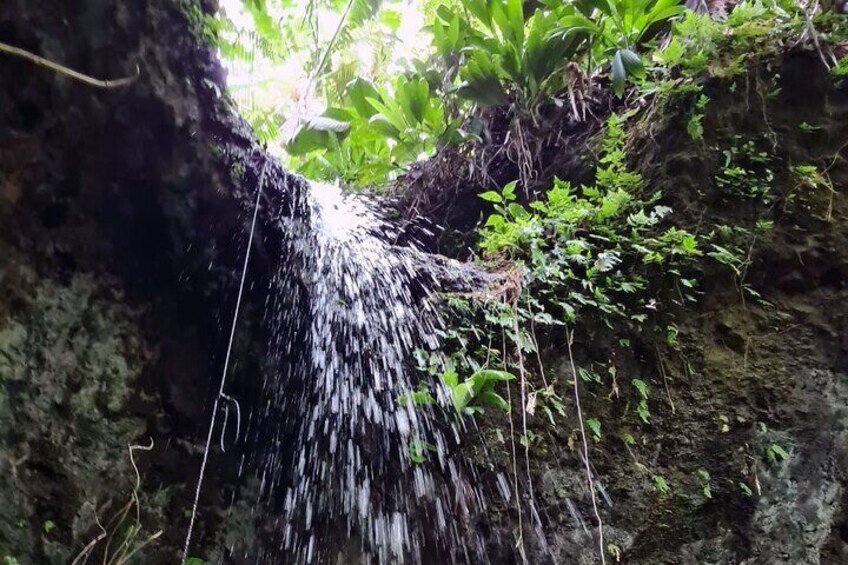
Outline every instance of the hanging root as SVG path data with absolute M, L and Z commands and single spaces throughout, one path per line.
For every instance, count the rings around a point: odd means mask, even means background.
M 572 112 L 572 116 L 575 122 L 580 122 L 585 121 L 587 109 L 587 94 L 590 89 L 590 82 L 589 78 L 579 66 L 578 64 L 572 61 L 565 66 L 565 81 Z
M 513 126 L 507 135 L 506 141 L 507 153 L 507 157 L 518 166 L 518 170 L 519 178 L 526 197 L 530 198 L 530 184 L 536 175 L 534 164 L 533 154 L 530 147 L 530 140 L 524 125 L 522 125 L 520 116 L 516 116 L 513 122 Z
M 811 43 L 825 67 L 829 70 L 834 66 L 838 64 L 838 60 L 829 46 L 821 44 L 819 31 L 815 28 L 813 19 L 817 12 L 821 10 L 819 0 L 808 0 L 805 2 L 801 2 L 800 6 L 804 15 L 804 29 L 795 45 L 807 42 Z
M 521 505 L 521 498 L 519 492 L 519 488 L 517 454 L 517 449 L 515 443 L 515 428 L 512 410 L 513 406 L 510 382 L 507 380 L 507 402 L 509 406 L 508 414 L 510 429 L 510 438 L 514 487 L 516 502 L 516 508 L 518 515 L 518 538 L 516 544 L 523 564 L 527 564 L 527 560 L 523 537 L 523 519 Z M 508 370 L 506 359 L 506 337 L 502 330 L 502 349 L 504 353 L 504 370 Z
M 128 85 L 136 80 L 140 74 L 140 70 L 136 66 L 136 74 L 132 76 L 117 79 L 105 80 L 98 79 L 84 74 L 17 47 L 0 42 L 0 51 L 26 60 L 38 66 L 44 67 L 63 75 L 67 76 L 90 86 L 109 89 Z
M 517 358 L 520 380 L 522 423 L 522 430 L 524 439 L 525 463 L 525 468 L 528 485 L 529 503 L 531 511 L 531 520 L 535 521 L 535 525 L 539 535 L 543 536 L 541 526 L 541 521 L 535 506 L 535 497 L 532 477 L 530 467 L 530 439 L 528 434 L 527 419 L 527 415 L 528 411 L 533 410 L 528 408 L 527 381 L 523 354 L 521 350 L 520 328 L 518 322 L 518 296 L 516 296 L 512 306 L 513 327 L 515 343 L 515 353 Z M 541 537 L 539 541 L 546 543 L 543 537 Z
M 579 397 L 579 382 L 572 351 L 573 337 L 573 330 L 567 330 L 567 346 L 571 371 L 574 385 L 574 391 L 582 442 L 583 452 L 583 460 L 587 482 L 590 492 L 592 504 L 595 516 L 598 523 L 600 557 L 602 565 L 606 565 L 605 556 L 603 529 L 603 525 L 598 508 L 593 477 L 589 457 L 588 443 L 584 425 L 581 405 Z

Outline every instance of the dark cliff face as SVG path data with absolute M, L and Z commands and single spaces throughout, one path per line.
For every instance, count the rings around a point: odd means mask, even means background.
M 223 73 L 211 53 L 193 35 L 189 4 L 153 1 L 114 5 L 98 2 L 54 2 L 6 1 L 0 9 L 0 40 L 102 79 L 140 74 L 128 87 L 95 89 L 23 60 L 0 54 L 0 422 L 0 475 L 0 558 L 14 558 L 23 563 L 68 562 L 99 534 L 94 517 L 104 523 L 118 514 L 131 495 L 135 477 L 128 446 L 153 444 L 152 451 L 134 450 L 134 458 L 144 478 L 141 495 L 143 539 L 161 529 L 165 535 L 149 550 L 155 562 L 172 562 L 180 546 L 200 458 L 198 452 L 221 365 L 235 298 L 236 268 L 244 253 L 248 207 L 263 154 L 223 98 Z M 213 456 L 213 471 L 202 501 L 199 544 L 207 548 L 217 545 L 205 527 L 225 519 L 236 487 L 230 483 L 239 462 Z M 234 372 L 231 393 L 250 398 L 257 362 L 264 342 L 253 321 L 242 322 L 236 353 L 246 358 Z M 259 285 L 273 262 L 273 240 L 263 249 L 261 236 L 250 282 Z M 268 182 L 279 186 L 283 173 L 275 163 L 268 164 Z M 265 208 L 280 213 L 282 195 L 270 191 Z M 244 307 L 249 317 L 260 299 L 248 294 Z M 227 545 L 241 543 L 234 527 Z

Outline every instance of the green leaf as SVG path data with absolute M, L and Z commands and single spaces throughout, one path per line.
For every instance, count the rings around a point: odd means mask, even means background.
M 466 381 L 457 385 L 457 386 L 453 388 L 453 393 L 452 398 L 454 407 L 458 413 L 462 413 L 465 408 L 467 407 L 474 395 L 474 391 L 470 382 Z
M 524 41 L 524 13 L 523 0 L 507 0 L 506 12 L 509 19 L 513 39 L 516 45 L 522 45 Z
M 400 136 L 400 131 L 391 123 L 387 117 L 382 114 L 375 114 L 369 119 L 368 124 L 383 135 L 393 139 L 398 139 Z
M 442 380 L 452 389 L 456 387 L 458 383 L 458 374 L 454 371 L 445 371 L 442 375 Z
M 629 49 L 622 49 L 620 52 L 623 65 L 627 73 L 632 76 L 639 78 L 644 78 L 646 73 L 644 65 L 640 57 L 636 53 Z
M 574 15 L 576 16 L 567 16 L 559 20 L 560 25 L 552 34 L 553 36 L 562 37 L 583 32 L 594 36 L 601 34 L 601 30 L 595 22 L 584 16 Z
M 639 379 L 633 379 L 632 384 L 637 390 L 641 398 L 646 399 L 648 398 L 648 385 L 643 381 Z
M 505 227 L 506 220 L 502 215 L 498 214 L 493 214 L 488 217 L 485 225 L 490 227 L 501 228 Z
M 590 429 L 595 437 L 599 439 L 601 438 L 601 424 L 599 420 L 595 418 L 591 418 L 585 421 L 586 424 Z
M 468 55 L 468 59 L 462 70 L 461 75 L 463 82 L 457 87 L 456 91 L 460 96 L 485 107 L 497 106 L 505 104 L 509 98 L 501 82 L 500 76 L 506 74 L 506 70 L 492 58 L 491 53 L 473 50 Z
M 404 131 L 407 127 L 403 114 L 403 110 L 399 107 L 397 100 L 388 97 L 381 100 L 368 96 L 367 100 L 395 129 L 399 133 Z
M 789 455 L 783 447 L 777 444 L 772 444 L 767 448 L 766 453 L 768 461 L 772 464 L 775 465 L 787 459 Z
M 622 57 L 621 50 L 617 50 L 614 55 L 611 64 L 611 76 L 614 92 L 617 97 L 621 97 L 624 92 L 625 81 L 626 75 L 626 71 Z
M 529 218 L 531 216 L 522 205 L 513 202 L 508 205 L 507 208 L 510 214 L 517 220 Z
M 325 115 L 311 117 L 305 119 L 292 139 L 285 147 L 290 155 L 301 155 L 317 149 L 330 147 L 332 143 L 331 139 L 344 135 L 350 130 L 350 122 L 340 120 Z M 330 113 L 332 109 L 325 113 Z
M 494 381 L 500 382 L 514 380 L 515 376 L 506 371 L 487 369 L 481 369 L 473 374 L 470 378 L 470 380 L 479 381 L 483 383 Z
M 350 100 L 351 105 L 354 107 L 359 116 L 366 118 L 370 118 L 378 112 L 368 100 L 370 98 L 380 100 L 381 98 L 376 86 L 371 82 L 360 77 L 348 83 L 346 87 L 346 93 Z
M 479 403 L 493 406 L 501 409 L 506 412 L 509 412 L 510 406 L 506 400 L 498 394 L 491 390 L 487 390 L 479 394 Z
M 488 191 L 478 195 L 478 197 L 482 199 L 490 202 L 501 203 L 503 202 L 502 196 L 495 191 Z

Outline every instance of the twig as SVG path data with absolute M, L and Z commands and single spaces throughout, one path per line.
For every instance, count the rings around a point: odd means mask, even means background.
M 589 453 L 579 394 L 578 376 L 572 353 L 573 334 L 573 330 L 567 330 L 567 345 L 569 360 L 574 386 L 575 400 L 577 409 L 583 449 L 583 458 L 587 481 L 589 488 L 594 513 L 598 523 L 600 556 L 602 565 L 606 565 L 604 548 L 603 525 L 598 508 L 595 492 L 595 488 L 589 461 Z
M 528 308 L 531 319 L 530 327 L 531 331 L 531 336 L 535 349 L 537 361 L 539 366 L 540 374 L 543 384 L 546 389 L 548 388 L 548 383 L 546 379 L 544 367 L 539 349 L 539 344 L 536 336 L 535 327 L 535 315 L 532 308 L 532 301 L 528 300 Z
M 668 400 L 672 411 L 672 414 L 676 414 L 676 409 L 669 390 L 667 375 L 665 369 L 663 360 L 660 352 L 658 348 L 655 348 L 656 353 L 659 366 Z
M 513 405 L 512 400 L 510 381 L 507 381 L 507 400 L 509 407 L 510 442 L 511 446 L 515 496 L 516 498 L 516 507 L 518 514 L 518 534 L 517 547 L 521 556 L 522 563 L 526 564 L 527 560 L 524 546 L 523 535 L 523 521 L 521 505 L 521 499 L 519 491 L 517 453 L 515 442 L 515 430 L 512 409 Z M 503 358 L 504 369 L 507 369 L 506 362 L 506 340 L 504 332 L 502 330 L 502 346 L 504 353 L 504 360 Z
M 515 344 L 520 378 L 522 422 L 525 452 L 525 463 L 528 485 L 529 497 L 531 510 L 535 510 L 535 498 L 533 484 L 530 467 L 530 439 L 528 435 L 527 420 L 527 411 L 526 374 L 523 354 L 521 350 L 520 330 L 518 322 L 518 301 L 519 297 L 517 294 L 513 303 L 513 329 L 515 333 Z M 538 514 L 536 514 L 537 525 L 539 523 Z M 531 520 L 535 517 L 531 511 Z
M 42 66 L 86 84 L 96 87 L 109 89 L 128 85 L 137 79 L 140 74 L 140 70 L 136 66 L 136 74 L 132 76 L 116 79 L 101 80 L 81 73 L 20 48 L 12 46 L 6 43 L 0 42 L 0 52 L 4 52 L 24 59 L 38 66 Z

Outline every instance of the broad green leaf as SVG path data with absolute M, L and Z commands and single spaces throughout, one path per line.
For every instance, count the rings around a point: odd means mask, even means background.
M 648 385 L 643 381 L 639 379 L 633 379 L 632 384 L 637 390 L 641 398 L 646 399 L 648 398 Z
M 516 45 L 522 45 L 524 41 L 524 25 L 523 0 L 507 0 L 506 10 L 508 18 L 510 22 L 510 26 L 513 38 Z
M 445 371 L 442 375 L 442 380 L 452 389 L 456 387 L 458 383 L 458 376 L 456 372 L 452 371 Z
M 395 139 L 398 139 L 400 135 L 400 131 L 382 114 L 375 114 L 368 120 L 369 126 L 380 132 L 384 136 Z
M 474 395 L 471 383 L 467 381 L 457 385 L 457 386 L 453 388 L 453 393 L 452 398 L 454 407 L 458 412 L 462 413 L 465 408 L 467 407 Z
M 365 79 L 358 77 L 347 84 L 346 91 L 352 105 L 360 116 L 368 119 L 378 112 L 368 100 L 370 98 L 380 100 L 380 95 L 377 89 L 373 83 Z
M 561 36 L 582 32 L 586 32 L 593 35 L 597 35 L 601 34 L 601 30 L 595 22 L 584 16 L 575 15 L 562 18 L 559 22 L 560 26 L 552 33 Z
M 626 70 L 622 59 L 621 50 L 617 50 L 614 55 L 611 64 L 611 77 L 614 93 L 619 97 L 623 96 L 624 91 L 626 72 Z
M 401 111 L 398 110 L 396 101 L 390 98 L 385 99 L 385 103 L 382 101 L 372 97 L 368 97 L 367 100 L 374 108 L 378 110 L 383 117 L 393 126 L 398 133 L 403 131 L 408 128 Z
M 493 406 L 501 409 L 506 412 L 509 412 L 510 406 L 508 402 L 503 397 L 491 390 L 487 390 L 478 395 L 479 403 Z
M 506 221 L 502 215 L 498 214 L 493 214 L 488 217 L 485 225 L 488 227 L 501 228 L 505 227 Z
M 350 122 L 335 119 L 327 116 L 316 116 L 305 119 L 292 139 L 286 146 L 287 151 L 292 155 L 301 155 L 320 148 L 328 148 L 331 144 L 331 138 L 336 139 L 350 131 Z
M 501 203 L 503 202 L 502 196 L 495 191 L 488 191 L 478 195 L 478 197 L 482 199 L 490 202 Z
M 510 214 L 517 220 L 524 219 L 528 218 L 530 215 L 522 205 L 513 202 L 508 205 L 507 208 Z
M 403 87 L 412 117 L 419 123 L 423 121 L 425 116 L 425 111 L 427 108 L 430 94 L 428 82 L 422 78 L 418 78 L 410 81 Z
M 496 382 L 514 380 L 515 376 L 508 372 L 499 370 L 485 369 L 481 369 L 472 375 L 469 380 L 475 382 L 475 390 L 479 391 L 482 386 L 490 382 Z
M 622 62 L 627 73 L 632 76 L 639 78 L 644 78 L 646 73 L 644 65 L 640 57 L 636 53 L 629 49 L 623 49 L 620 51 Z

